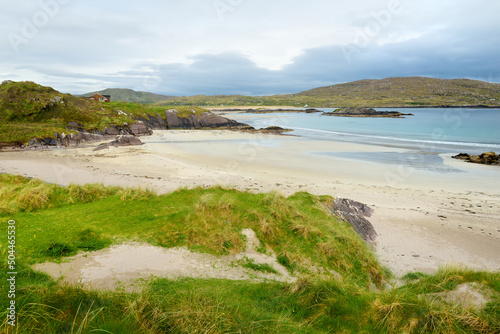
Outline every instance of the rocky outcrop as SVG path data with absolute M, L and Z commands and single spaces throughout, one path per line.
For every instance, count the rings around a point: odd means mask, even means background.
M 127 126 L 124 127 L 123 130 L 126 134 L 128 132 L 128 134 L 136 136 L 147 136 L 152 135 L 153 132 L 151 128 L 147 126 L 144 122 L 140 121 L 137 122 L 128 126 L 128 131 L 127 130 Z
M 129 136 L 125 136 L 121 135 L 122 136 L 119 136 L 113 141 L 108 144 L 110 146 L 128 146 L 141 145 L 143 144 L 141 140 L 137 137 L 128 135 Z
M 239 123 L 235 121 L 209 112 L 205 112 L 201 115 L 197 114 L 193 111 L 193 115 L 183 116 L 179 116 L 179 111 L 173 109 L 165 111 L 165 117 L 163 118 L 158 114 L 145 117 L 140 116 L 137 118 L 150 128 L 155 130 L 178 129 L 192 129 L 215 128 L 229 128 L 246 126 L 246 124 Z
M 377 111 L 372 108 L 350 107 L 352 108 L 346 108 L 338 109 L 332 112 L 326 112 L 321 115 L 327 116 L 350 117 L 375 117 L 396 118 L 405 118 L 402 116 L 413 116 L 413 114 L 408 114 L 392 111 Z
M 253 128 L 255 127 L 249 126 L 243 126 L 238 128 L 238 131 L 241 131 L 253 133 L 258 133 L 271 134 L 280 135 L 286 133 L 284 132 L 289 132 L 293 131 L 292 129 L 280 128 L 282 127 L 276 126 L 270 126 L 266 128 L 258 129 Z
M 115 140 L 109 143 L 100 144 L 97 148 L 94 149 L 94 151 L 98 151 L 106 149 L 109 149 L 109 146 L 128 146 L 143 145 L 142 141 L 137 137 L 136 136 L 128 135 L 119 135 Z
M 461 153 L 455 156 L 452 156 L 452 158 L 466 161 L 467 162 L 468 162 L 491 165 L 500 165 L 500 155 L 498 155 L 494 152 L 486 152 L 479 155 L 470 155 L 466 153 Z
M 348 199 L 338 198 L 328 206 L 332 213 L 339 216 L 351 225 L 358 234 L 367 242 L 374 245 L 377 234 L 373 226 L 365 217 L 371 217 L 373 210 L 365 204 Z
M 194 113 L 186 117 L 180 117 L 178 110 L 173 109 L 165 111 L 165 118 L 158 114 L 145 117 L 140 116 L 136 122 L 130 125 L 125 123 L 121 126 L 115 125 L 111 125 L 103 130 L 97 131 L 91 131 L 84 129 L 83 125 L 77 122 L 69 122 L 66 129 L 79 132 L 71 134 L 64 134 L 54 133 L 54 137 L 42 138 L 32 138 L 25 147 L 23 143 L 0 143 L 0 149 L 4 148 L 23 149 L 43 149 L 59 147 L 75 147 L 85 145 L 94 142 L 104 141 L 108 139 L 114 139 L 118 136 L 138 137 L 152 135 L 154 129 L 192 129 L 215 128 L 243 128 L 249 126 L 214 114 L 210 112 L 205 112 L 201 115 Z M 135 144 L 143 144 L 136 141 Z M 131 144 L 123 143 L 126 146 Z

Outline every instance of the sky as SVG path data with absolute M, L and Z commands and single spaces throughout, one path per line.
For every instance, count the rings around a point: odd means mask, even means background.
M 408 76 L 422 76 L 447 79 L 466 78 L 500 83 L 500 1 L 484 0 L 347 0 L 144 0 L 140 1 L 114 0 L 0 0 L 0 80 L 34 81 L 66 93 L 79 94 L 109 88 L 125 88 L 177 96 L 226 94 L 263 95 L 294 93 L 318 87 L 358 80 Z

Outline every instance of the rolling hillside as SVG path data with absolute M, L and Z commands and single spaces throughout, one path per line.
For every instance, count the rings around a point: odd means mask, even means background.
M 493 104 L 498 105 L 500 100 L 500 84 L 464 79 L 436 79 L 420 77 L 406 77 L 404 78 L 390 78 L 379 80 L 364 80 L 318 88 L 302 92 L 291 96 L 325 99 L 347 103 L 361 102 L 385 105 L 393 103 L 404 105 L 475 105 L 482 104 L 486 105 Z
M 171 98 L 170 96 L 161 95 L 147 92 L 137 91 L 130 89 L 113 88 L 109 88 L 104 90 L 93 92 L 87 93 L 80 96 L 88 97 L 98 93 L 102 95 L 110 95 L 112 101 L 131 102 L 145 104 L 156 103 Z
M 180 97 L 168 99 L 168 105 L 181 104 L 205 106 L 290 106 L 303 107 L 307 105 L 311 107 L 416 107 L 476 106 L 500 106 L 500 84 L 466 79 L 437 79 L 421 77 L 402 77 L 400 78 L 389 78 L 378 80 L 363 80 L 317 88 L 295 94 L 264 96 L 232 96 L 228 95 Z

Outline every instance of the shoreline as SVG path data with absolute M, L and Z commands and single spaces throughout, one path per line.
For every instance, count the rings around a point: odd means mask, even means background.
M 284 110 L 287 109 L 286 112 L 290 112 L 294 111 L 299 112 L 306 112 L 306 109 L 333 109 L 346 108 L 349 106 L 339 106 L 337 107 L 327 106 L 297 107 L 283 106 L 207 106 L 203 107 L 206 108 L 213 112 L 224 112 L 231 109 L 231 112 L 246 112 L 246 110 L 255 109 L 261 109 L 260 113 L 261 112 L 279 112 L 280 109 Z M 413 109 L 447 109 L 451 108 L 468 109 L 500 109 L 500 105 L 439 105 L 431 106 L 433 105 L 425 106 L 390 106 L 364 105 L 360 107 L 372 108 Z M 277 110 L 279 111 L 272 111 Z
M 5 151 L 0 153 L 0 172 L 36 177 L 48 182 L 66 185 L 70 183 L 102 183 L 106 185 L 135 186 L 149 187 L 161 193 L 171 192 L 181 187 L 210 186 L 220 185 L 254 192 L 279 191 L 286 195 L 305 190 L 314 194 L 348 198 L 365 203 L 375 210 L 370 220 L 378 234 L 376 251 L 382 263 L 399 276 L 409 271 L 434 272 L 440 264 L 459 263 L 475 268 L 495 271 L 500 270 L 500 227 L 498 223 L 500 219 L 500 172 L 488 166 L 466 164 L 444 156 L 444 164 L 461 170 L 463 175 L 459 180 L 456 175 L 417 170 L 410 174 L 400 166 L 390 166 L 372 162 L 362 162 L 351 159 L 316 155 L 309 152 L 335 148 L 335 152 L 387 152 L 389 148 L 342 142 L 324 142 L 294 137 L 246 133 L 224 130 L 199 131 L 195 130 L 154 131 L 153 136 L 143 137 L 144 146 L 114 147 L 104 151 L 93 152 L 94 146 L 61 150 L 33 151 Z M 388 183 L 387 175 L 397 176 L 394 184 Z M 391 148 L 394 153 L 402 149 Z

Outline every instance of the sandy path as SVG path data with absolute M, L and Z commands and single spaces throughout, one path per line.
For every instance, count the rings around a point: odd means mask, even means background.
M 144 244 L 135 243 L 116 245 L 104 250 L 87 253 L 81 253 L 61 263 L 53 263 L 49 262 L 34 265 L 35 269 L 47 272 L 55 279 L 71 285 L 80 285 L 86 288 L 105 290 L 123 289 L 127 291 L 139 291 L 150 278 L 155 277 L 177 278 L 182 277 L 227 279 L 234 280 L 271 280 L 292 282 L 296 280 L 285 268 L 277 262 L 275 254 L 265 255 L 256 251 L 260 244 L 253 230 L 245 228 L 242 232 L 246 238 L 247 242 L 245 251 L 239 254 L 224 256 L 217 256 L 192 252 L 185 248 L 173 248 L 167 249 Z M 268 273 L 251 270 L 240 265 L 251 258 L 255 264 L 268 264 L 278 273 Z
M 309 152 L 403 152 L 399 149 L 355 144 L 304 140 L 300 138 L 224 131 L 157 131 L 154 136 L 142 138 L 146 144 L 141 147 L 124 147 L 95 152 L 90 148 L 65 150 L 0 153 L 0 172 L 21 174 L 60 184 L 99 182 L 109 185 L 148 186 L 161 192 L 171 191 L 181 186 L 209 186 L 219 184 L 252 191 L 267 191 L 276 189 L 287 195 L 299 191 L 350 198 L 369 204 L 376 210 L 371 220 L 379 234 L 377 252 L 382 262 L 399 275 L 411 270 L 430 272 L 447 263 L 458 263 L 477 268 L 500 271 L 500 168 L 468 164 L 444 157 L 445 165 L 455 171 L 450 173 L 422 170 L 402 165 L 386 165 L 351 159 L 314 154 Z

